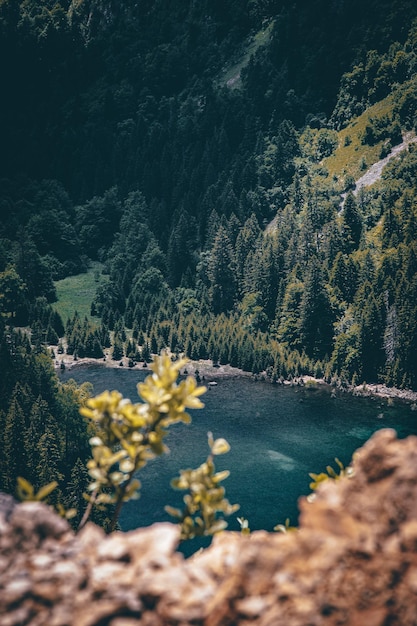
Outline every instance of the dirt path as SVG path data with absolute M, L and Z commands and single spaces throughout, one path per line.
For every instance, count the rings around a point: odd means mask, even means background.
M 375 163 L 370 167 L 368 171 L 355 182 L 355 188 L 352 193 L 356 196 L 362 188 L 369 187 L 380 179 L 384 168 L 392 158 L 397 156 L 411 144 L 417 142 L 417 136 L 410 132 L 403 135 L 403 141 L 398 145 L 393 147 L 390 153 L 386 157 Z M 272 233 L 276 231 L 278 226 L 278 214 L 266 225 L 265 233 Z M 344 201 L 345 201 L 347 193 L 341 194 L 340 213 L 343 209 Z
M 383 159 L 372 165 L 364 175 L 356 181 L 356 187 L 353 192 L 356 196 L 361 188 L 370 186 L 380 179 L 383 169 L 392 158 L 396 156 L 408 147 L 408 145 L 417 141 L 417 137 L 410 133 L 408 133 L 403 136 L 403 142 L 393 147 L 390 153 Z

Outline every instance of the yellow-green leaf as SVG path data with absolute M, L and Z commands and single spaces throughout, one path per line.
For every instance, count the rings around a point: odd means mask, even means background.
M 19 476 L 18 478 L 17 476 L 18 491 L 19 497 L 22 499 L 28 499 L 34 496 L 34 488 L 32 484 L 24 478 Z
M 213 455 L 219 455 L 227 453 L 230 449 L 230 446 L 227 441 L 223 438 L 219 438 L 214 441 L 211 447 L 211 451 Z
M 164 508 L 167 513 L 173 517 L 178 518 L 176 519 L 181 519 L 183 515 L 181 510 L 177 508 L 171 507 L 173 506 L 166 505 Z
M 49 496 L 57 487 L 58 486 L 58 482 L 57 481 L 53 481 L 44 486 L 40 488 L 36 495 L 36 500 L 43 500 Z

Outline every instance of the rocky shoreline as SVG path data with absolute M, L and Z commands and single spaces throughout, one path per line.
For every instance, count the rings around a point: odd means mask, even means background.
M 406 389 L 400 389 L 393 387 L 392 388 L 381 384 L 364 384 L 352 388 L 352 392 L 354 395 L 367 397 L 374 396 L 390 400 L 401 400 L 411 404 L 417 408 L 417 392 Z
M 182 371 L 182 374 L 195 376 L 200 383 L 215 383 L 217 379 L 232 378 L 246 378 L 256 380 L 269 380 L 265 373 L 255 375 L 230 365 L 213 365 L 212 360 L 201 360 L 197 361 L 190 361 Z M 417 391 L 392 387 L 381 384 L 363 384 L 355 386 L 348 386 L 342 390 L 357 396 L 376 397 L 389 401 L 400 401 L 412 405 L 417 411 Z M 144 370 L 148 367 L 142 363 L 135 363 L 132 368 L 129 364 L 129 360 L 126 356 L 119 360 L 112 360 L 109 353 L 103 359 L 85 358 L 79 358 L 75 360 L 67 355 L 59 355 L 54 360 L 54 366 L 56 370 L 63 369 L 70 370 L 76 367 L 101 366 L 111 368 L 124 368 L 133 370 Z M 323 379 L 318 379 L 311 376 L 301 376 L 291 380 L 286 380 L 279 383 L 288 386 L 305 386 L 312 389 L 326 386 L 337 389 Z M 51 345 L 51 349 L 56 348 Z
M 246 372 L 238 368 L 227 365 L 213 365 L 211 360 L 190 361 L 180 372 L 185 375 L 189 374 L 204 381 L 211 382 L 216 379 L 229 378 L 255 378 L 251 372 Z M 54 366 L 56 370 L 62 369 L 69 370 L 80 367 L 97 366 L 101 366 L 114 369 L 123 368 L 129 369 L 133 371 L 144 370 L 148 369 L 148 365 L 141 362 L 136 362 L 132 367 L 127 357 L 117 360 L 112 360 L 110 355 L 106 354 L 105 358 L 98 359 L 87 357 L 74 360 L 72 356 L 64 355 L 60 355 L 54 361 Z

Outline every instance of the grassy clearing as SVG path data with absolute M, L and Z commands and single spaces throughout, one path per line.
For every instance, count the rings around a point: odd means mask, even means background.
M 365 131 L 366 125 L 370 122 L 370 118 L 381 118 L 392 113 L 395 97 L 395 93 L 391 95 L 366 110 L 363 114 L 356 118 L 345 128 L 338 133 L 339 137 L 339 143 L 338 147 L 332 155 L 324 160 L 323 164 L 327 169 L 331 177 L 336 176 L 343 179 L 350 174 L 357 181 L 371 165 L 379 161 L 381 149 L 383 143 L 382 141 L 372 146 L 362 144 L 362 137 Z
M 265 28 L 257 32 L 251 39 L 242 55 L 238 60 L 223 71 L 217 82 L 218 86 L 221 87 L 227 86 L 232 89 L 241 88 L 241 83 L 240 74 L 242 69 L 248 64 L 250 59 L 260 47 L 265 46 L 270 40 L 274 23 L 272 20 Z
M 90 313 L 91 304 L 98 286 L 106 280 L 101 273 L 102 265 L 96 262 L 91 264 L 89 270 L 85 273 L 74 276 L 67 277 L 55 283 L 58 300 L 53 306 L 61 316 L 64 323 L 75 314 L 76 310 L 83 319 L 85 315 L 90 321 L 98 323 L 98 318 L 92 317 Z

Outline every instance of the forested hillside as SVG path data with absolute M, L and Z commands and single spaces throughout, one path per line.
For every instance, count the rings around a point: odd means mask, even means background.
M 113 346 L 113 359 L 147 360 L 164 347 L 195 359 L 207 358 L 255 372 L 266 371 L 273 380 L 309 373 L 348 383 L 367 381 L 417 389 L 417 214 L 416 191 L 417 153 L 412 142 L 387 166 L 380 181 L 357 190 L 355 182 L 395 146 L 414 137 L 417 121 L 417 8 L 415 1 L 257 0 L 141 0 L 136 3 L 119 0 L 0 0 L 0 66 L 1 70 L 0 245 L 1 369 L 1 423 L 12 443 L 19 412 L 28 438 L 36 420 L 30 417 L 39 403 L 58 419 L 60 394 L 44 346 L 51 343 L 75 356 L 103 356 L 103 347 Z M 86 271 L 93 261 L 102 264 L 104 277 L 90 306 L 93 318 L 62 320 L 54 307 L 57 280 Z M 27 405 L 16 407 L 16 386 L 24 385 Z M 65 437 L 60 437 L 58 455 L 69 454 Z

